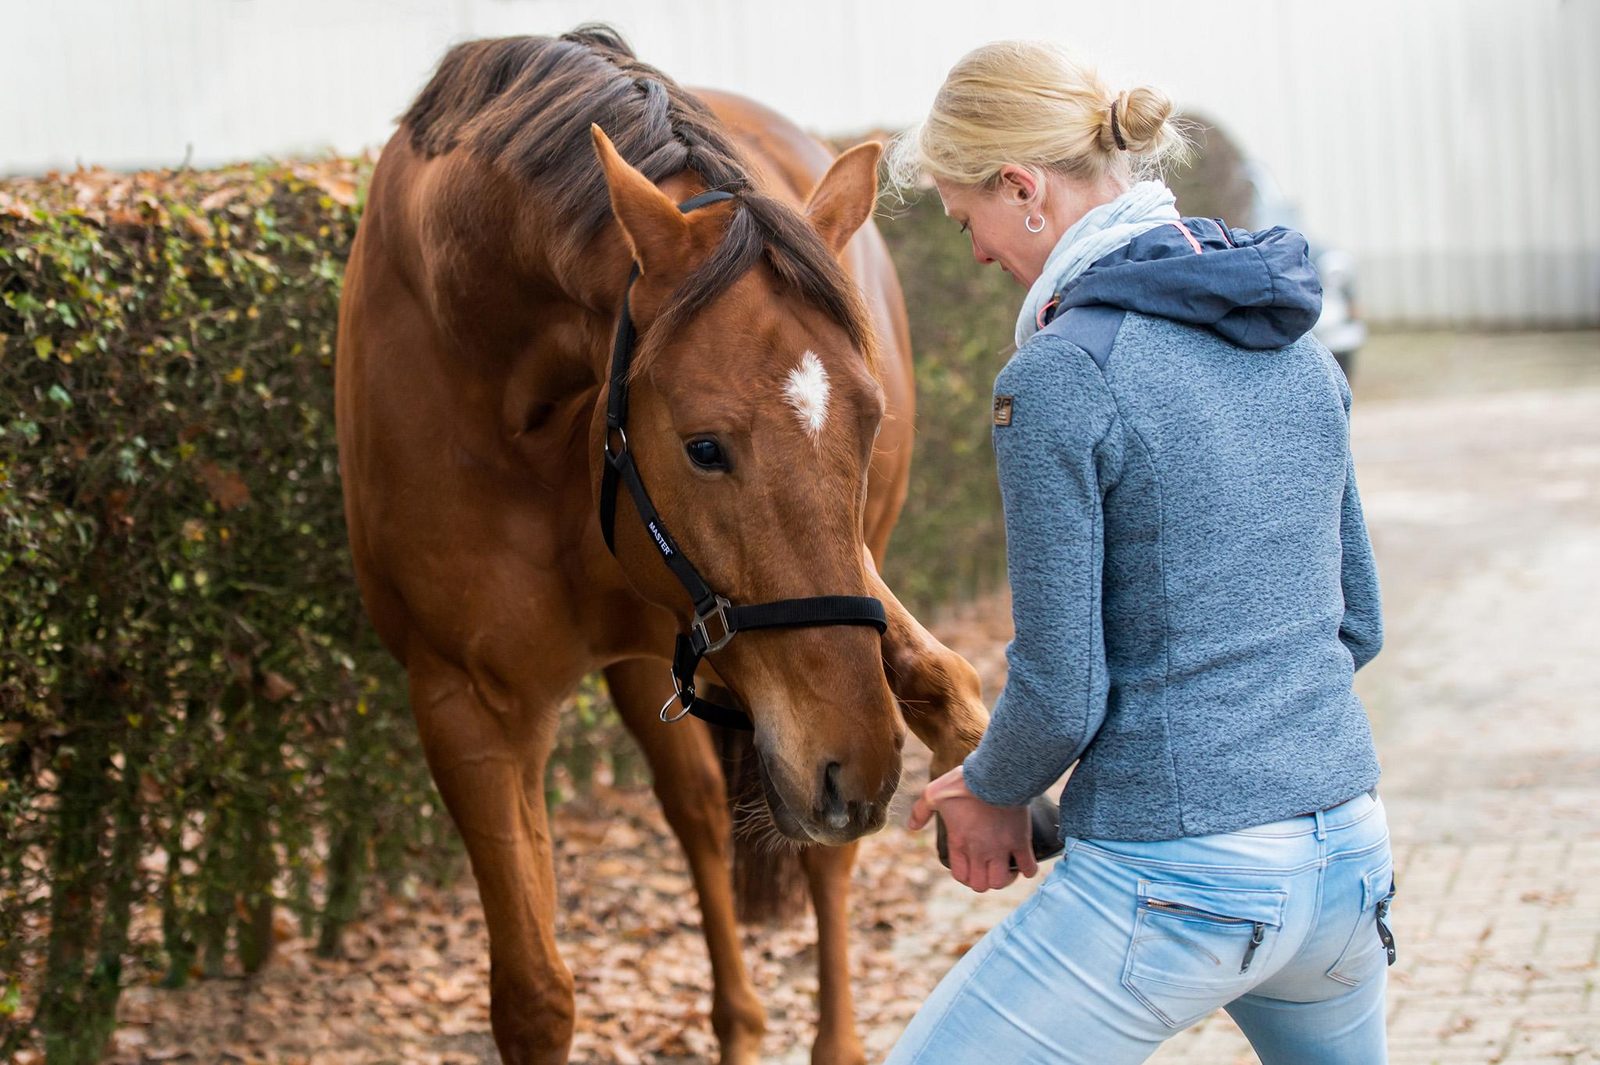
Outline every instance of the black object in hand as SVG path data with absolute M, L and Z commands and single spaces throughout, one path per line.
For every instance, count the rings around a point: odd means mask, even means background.
M 1046 795 L 1035 796 L 1029 805 L 1033 855 L 1039 863 L 1063 853 L 1064 847 L 1059 838 L 1060 816 L 1058 804 Z M 936 843 L 939 860 L 948 870 L 950 863 L 946 831 L 941 817 L 936 813 Z M 1010 864 L 1010 871 L 1018 872 L 1014 857 Z

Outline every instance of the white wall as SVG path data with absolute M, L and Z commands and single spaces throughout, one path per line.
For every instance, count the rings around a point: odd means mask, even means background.
M 1219 117 L 1302 205 L 1307 231 L 1360 257 L 1366 311 L 1377 321 L 1506 324 L 1600 324 L 1600 0 L 1137 0 L 1008 4 L 967 0 L 410 0 L 0 0 L 0 174 L 93 162 L 118 167 L 196 163 L 380 144 L 447 44 L 470 36 L 563 30 L 588 19 L 608 20 L 623 30 L 641 56 L 686 83 L 737 89 L 771 104 L 812 128 L 830 132 L 903 124 L 920 116 L 949 65 L 975 43 L 1008 35 L 1053 38 L 1093 58 L 1115 86 L 1145 81 L 1165 87 L 1181 104 Z

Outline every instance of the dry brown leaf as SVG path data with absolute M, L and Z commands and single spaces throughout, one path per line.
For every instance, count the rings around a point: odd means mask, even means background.
M 218 189 L 208 194 L 199 201 L 199 208 L 204 211 L 214 211 L 228 204 L 243 194 L 244 189 L 236 185 L 230 185 Z
M 272 671 L 267 671 L 263 673 L 262 686 L 262 692 L 265 698 L 274 703 L 279 702 L 296 692 L 296 687 L 280 674 Z
M 251 498 L 248 487 L 236 471 L 225 469 L 210 461 L 200 463 L 198 469 L 199 475 L 208 493 L 221 509 L 226 512 L 242 506 L 249 502 Z

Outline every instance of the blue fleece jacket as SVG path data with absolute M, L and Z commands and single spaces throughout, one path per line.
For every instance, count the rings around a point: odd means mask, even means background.
M 1307 332 L 1320 312 L 1321 290 L 1302 235 L 1279 227 L 1254 234 L 1199 217 L 1151 231 L 1096 262 L 1062 291 L 1055 318 L 1016 352 L 996 378 L 993 436 L 1003 500 L 1016 638 L 1006 647 L 1010 673 L 981 744 L 965 761 L 966 783 L 977 796 L 997 806 L 1026 803 L 1077 763 L 1062 797 L 1062 833 L 1083 838 L 1156 840 L 1234 830 L 1328 807 L 1374 787 L 1380 771 L 1365 711 L 1352 690 L 1353 673 L 1378 653 L 1382 638 L 1377 575 L 1357 493 L 1348 434 L 1349 388 L 1331 353 Z

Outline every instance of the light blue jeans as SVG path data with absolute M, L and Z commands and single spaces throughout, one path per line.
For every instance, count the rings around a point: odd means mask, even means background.
M 1034 893 L 973 947 L 941 981 L 892 1050 L 885 1065 L 1066 1065 L 1116 1065 L 1145 1061 L 1167 1037 L 1225 1007 L 1266 1065 L 1381 1065 L 1386 1059 L 1384 1000 L 1389 952 L 1379 930 L 1387 934 L 1387 900 L 1392 888 L 1392 857 L 1382 801 L 1364 794 L 1329 810 L 1228 833 L 1156 842 L 1092 841 L 1068 838 L 1066 852 Z

